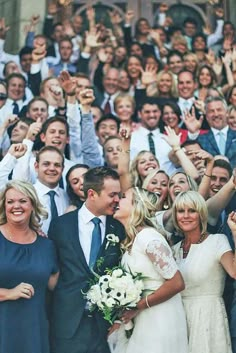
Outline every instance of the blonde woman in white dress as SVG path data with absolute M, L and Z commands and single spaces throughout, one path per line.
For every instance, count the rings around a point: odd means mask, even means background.
M 125 268 L 130 270 L 134 273 L 141 273 L 145 276 L 144 283 L 146 292 L 143 297 L 138 303 L 136 309 L 125 311 L 122 316 L 122 322 L 126 324 L 131 320 L 135 321 L 132 336 L 127 340 L 124 331 L 124 325 L 115 324 L 111 329 L 112 332 L 119 327 L 117 335 L 118 341 L 114 353 L 188 353 L 186 322 L 184 310 L 179 292 L 184 289 L 184 282 L 173 257 L 172 252 L 168 244 L 163 235 L 159 233 L 158 228 L 155 222 L 155 214 L 158 196 L 145 190 L 135 187 L 126 191 L 120 201 L 119 208 L 115 213 L 114 217 L 118 220 L 125 226 L 127 237 L 123 245 L 125 252 L 122 259 L 122 263 Z

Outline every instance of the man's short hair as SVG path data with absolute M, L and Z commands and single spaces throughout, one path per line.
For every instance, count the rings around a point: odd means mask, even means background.
M 69 136 L 69 125 L 67 121 L 66 122 L 65 118 L 59 116 L 56 116 L 52 117 L 48 119 L 43 123 L 41 133 L 46 134 L 47 130 L 51 124 L 55 122 L 59 122 L 63 124 L 64 124 L 66 131 L 67 136 Z
M 106 167 L 96 167 L 88 170 L 84 175 L 83 188 L 85 195 L 86 199 L 88 195 L 88 190 L 91 189 L 100 194 L 103 188 L 105 179 L 110 178 L 114 180 L 119 180 L 119 176 L 117 172 L 114 170 L 110 168 Z
M 37 152 L 36 157 L 36 162 L 39 163 L 40 159 L 40 157 L 43 153 L 48 152 L 55 152 L 59 155 L 61 156 L 62 160 L 62 165 L 64 168 L 64 156 L 63 154 L 57 147 L 53 146 L 45 146 L 43 147 Z
M 230 163 L 223 159 L 219 159 L 221 158 L 217 159 L 214 161 L 213 168 L 217 167 L 227 170 L 229 174 L 229 177 L 233 176 L 232 175 L 232 168 Z
M 97 122 L 95 126 L 96 131 L 100 130 L 99 129 L 99 125 L 100 126 L 102 122 L 109 120 L 113 120 L 116 123 L 117 127 L 117 131 L 119 131 L 120 123 L 120 121 L 115 115 L 111 114 L 105 114 L 107 115 L 103 115 Z
M 24 76 L 22 74 L 18 73 L 12 73 L 7 77 L 6 81 L 7 87 L 8 89 L 9 83 L 11 80 L 11 79 L 16 78 L 21 79 L 24 83 L 26 87 L 26 80 Z
M 160 110 L 160 107 L 159 107 L 157 99 L 154 97 L 146 97 L 144 98 L 143 98 L 138 107 L 138 111 L 141 111 L 143 109 L 144 105 L 148 104 L 153 105 L 157 105 Z

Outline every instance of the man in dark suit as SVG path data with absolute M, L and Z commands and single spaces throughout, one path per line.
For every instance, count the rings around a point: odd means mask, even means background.
M 110 245 L 107 241 L 107 234 L 114 234 L 119 237 L 120 241 L 124 238 L 124 230 L 120 223 L 113 219 L 112 216 L 119 202 L 120 186 L 118 173 L 108 168 L 98 167 L 89 170 L 84 177 L 84 189 L 86 200 L 84 204 L 80 209 L 61 216 L 51 223 L 48 234 L 55 244 L 58 253 L 60 273 L 58 284 L 54 292 L 52 307 L 51 330 L 52 353 L 110 353 L 107 343 L 108 324 L 98 311 L 89 312 L 84 294 L 88 291 L 89 283 L 94 277 L 93 271 L 100 275 L 104 273 L 105 269 L 118 265 L 120 254 L 120 243 Z
M 219 154 L 226 156 L 229 160 L 232 168 L 236 167 L 236 132 L 228 127 L 227 122 L 227 105 L 225 101 L 220 97 L 209 97 L 206 102 L 206 118 L 210 128 L 209 132 L 207 134 L 199 135 L 197 140 L 200 144 L 202 148 L 214 156 Z

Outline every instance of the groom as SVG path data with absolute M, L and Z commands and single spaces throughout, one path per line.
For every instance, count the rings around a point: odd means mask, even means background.
M 48 232 L 49 238 L 54 241 L 58 254 L 60 275 L 58 283 L 53 294 L 52 312 L 50 333 L 52 346 L 51 353 L 110 353 L 106 340 L 108 324 L 97 311 L 89 312 L 84 295 L 88 289 L 89 281 L 94 278 L 92 271 L 103 275 L 105 269 L 114 267 L 118 264 L 120 255 L 120 244 L 109 244 L 106 237 L 109 233 L 119 237 L 120 241 L 124 239 L 124 230 L 120 223 L 112 218 L 113 213 L 119 202 L 120 189 L 119 176 L 115 171 L 105 167 L 98 167 L 89 170 L 85 175 L 83 184 L 86 200 L 83 206 L 78 210 L 66 214 L 52 221 Z

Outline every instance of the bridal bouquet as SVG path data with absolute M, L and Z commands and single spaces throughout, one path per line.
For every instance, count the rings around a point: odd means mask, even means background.
M 88 302 L 90 311 L 92 311 L 97 308 L 102 312 L 104 319 L 108 321 L 113 324 L 115 320 L 119 318 L 123 310 L 135 308 L 138 302 L 141 298 L 142 293 L 144 289 L 142 278 L 144 277 L 139 273 L 135 275 L 125 270 L 121 267 L 117 267 L 111 270 L 107 269 L 106 274 L 102 276 L 96 276 L 96 283 L 92 285 L 86 295 L 86 298 Z M 131 325 L 128 330 L 132 329 L 132 322 Z

